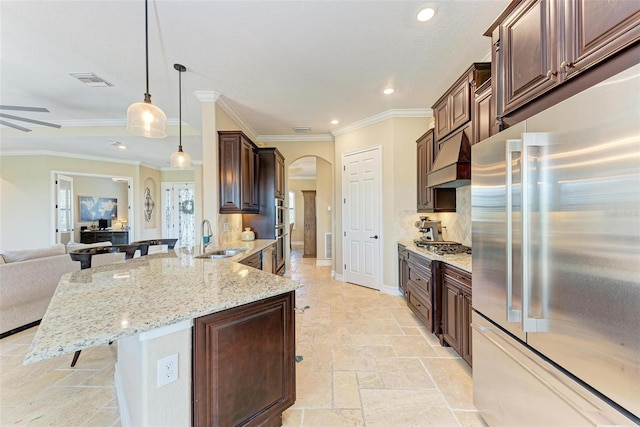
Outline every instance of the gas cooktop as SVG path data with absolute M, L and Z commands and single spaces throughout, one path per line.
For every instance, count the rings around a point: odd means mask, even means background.
M 413 241 L 418 248 L 423 248 L 437 255 L 464 254 L 471 254 L 471 248 L 456 242 L 440 241 L 429 241 L 418 239 Z

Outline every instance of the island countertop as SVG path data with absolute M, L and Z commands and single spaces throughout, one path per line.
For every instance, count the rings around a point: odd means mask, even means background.
M 279 276 L 237 263 L 273 244 L 275 240 L 255 240 L 247 242 L 236 242 L 215 248 L 245 248 L 244 252 L 229 258 L 217 259 L 198 259 L 192 251 L 183 248 L 165 253 L 158 253 L 121 262 L 65 274 L 61 280 L 24 360 L 26 364 L 62 355 L 137 334 L 292 291 L 303 285 Z

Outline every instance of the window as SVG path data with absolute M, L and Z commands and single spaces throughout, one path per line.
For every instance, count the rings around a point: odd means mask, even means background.
M 295 192 L 291 191 L 289 191 L 289 223 L 291 224 L 295 224 L 295 198 Z M 295 225 L 294 226 L 293 228 L 295 229 Z

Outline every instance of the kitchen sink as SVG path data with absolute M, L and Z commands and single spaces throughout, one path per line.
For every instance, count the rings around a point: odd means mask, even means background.
M 196 256 L 196 258 L 205 259 L 213 259 L 226 258 L 234 256 L 247 250 L 244 248 L 233 248 L 231 249 L 219 249 L 211 251 L 208 251 L 203 254 Z

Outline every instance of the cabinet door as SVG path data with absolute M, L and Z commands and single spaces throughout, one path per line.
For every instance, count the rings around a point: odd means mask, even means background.
M 461 327 L 460 322 L 462 317 L 460 312 L 461 308 L 460 300 L 461 293 L 458 287 L 445 279 L 443 285 L 443 304 L 442 309 L 443 337 L 446 342 L 460 354 L 461 352 Z
M 433 107 L 435 120 L 435 139 L 438 140 L 447 134 L 448 134 L 451 129 L 450 114 L 450 104 L 447 96 L 441 102 Z
M 471 119 L 470 110 L 470 85 L 468 80 L 465 79 L 452 89 L 449 97 L 451 120 L 450 130 L 454 130 L 466 123 Z
M 501 26 L 501 44 L 503 75 L 503 114 L 509 113 L 558 84 L 559 80 L 557 58 L 558 42 L 558 27 L 555 15 L 556 11 L 556 2 L 552 0 L 526 0 L 516 8 Z
M 280 417 L 283 411 L 295 402 L 295 379 L 294 292 L 270 298 L 195 319 L 194 323 L 193 356 L 193 426 L 216 426 L 259 425 L 281 425 Z
M 241 183 L 241 206 L 243 211 L 250 211 L 258 209 L 258 187 L 256 184 L 258 161 L 257 155 L 251 143 L 243 139 L 241 149 L 241 172 L 242 176 Z
M 240 172 L 241 164 L 240 157 L 239 136 L 230 136 L 226 135 L 219 138 L 219 172 L 220 178 L 220 213 L 238 212 L 242 209 L 240 190 Z
M 427 175 L 429 171 L 430 159 L 429 146 L 433 144 L 428 144 L 427 138 L 429 137 L 425 136 L 417 141 L 417 208 L 418 212 L 424 212 L 433 208 L 432 201 L 432 191 L 427 188 Z
M 590 67 L 602 61 L 614 53 L 632 44 L 640 39 L 640 0 L 613 1 L 576 0 L 564 3 L 565 52 L 560 65 L 562 71 L 569 78 Z
M 472 367 L 472 337 L 471 328 L 472 306 L 472 298 L 471 294 L 465 291 L 462 291 L 462 320 L 461 325 L 462 329 L 461 340 L 461 357 Z
M 275 197 L 285 199 L 285 172 L 284 159 L 276 153 L 275 160 Z
M 485 139 L 492 135 L 492 130 L 496 120 L 492 95 L 492 88 L 490 84 L 486 84 L 475 94 L 473 124 L 474 130 L 474 134 L 471 139 L 470 143 L 472 145 Z

